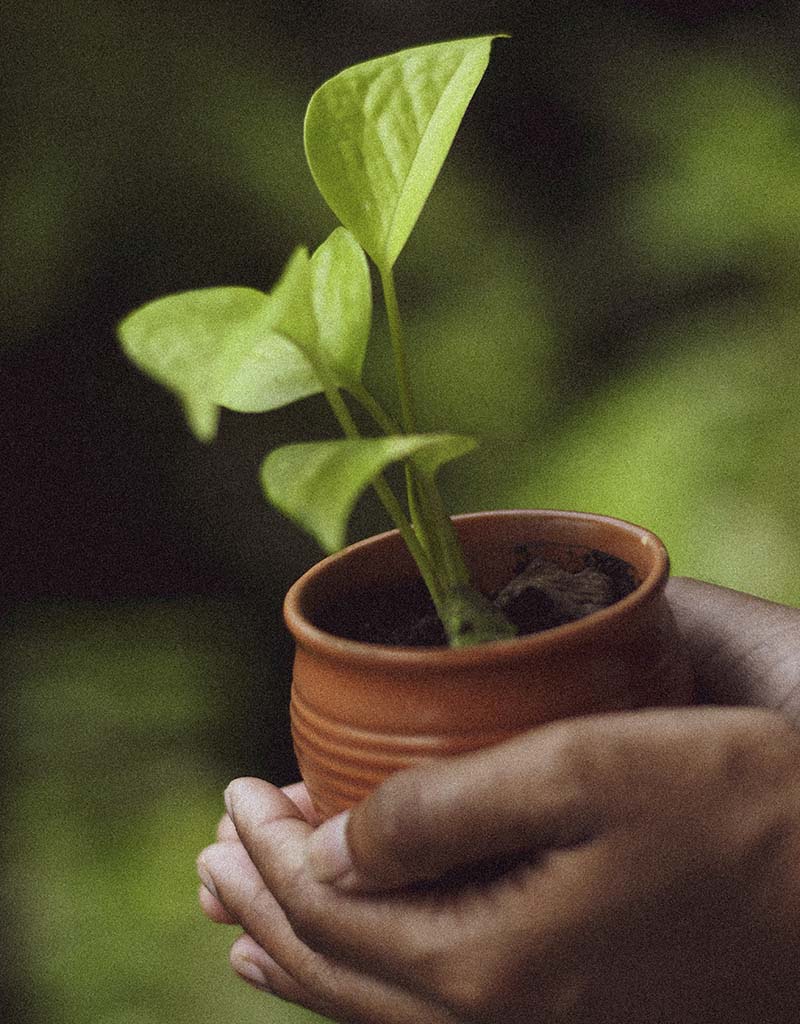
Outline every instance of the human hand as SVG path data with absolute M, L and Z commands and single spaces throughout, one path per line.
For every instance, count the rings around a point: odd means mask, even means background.
M 614 716 L 557 723 L 485 752 L 396 775 L 349 817 L 338 818 L 313 833 L 303 788 L 288 792 L 296 804 L 262 782 L 240 780 L 232 790 L 238 832 L 229 819 L 222 827 L 223 845 L 209 849 L 202 861 L 223 902 L 204 894 L 202 902 L 214 920 L 239 921 L 247 931 L 230 952 L 235 966 L 285 997 L 339 1020 L 358 1022 L 523 1021 L 562 1022 L 774 1024 L 797 1020 L 800 1000 L 789 957 L 798 935 L 796 860 L 800 811 L 797 805 L 798 737 L 778 716 L 749 711 L 694 710 Z M 669 596 L 709 698 L 795 709 L 798 611 L 690 581 L 671 581 Z M 333 884 L 319 883 L 321 848 L 349 855 L 355 872 Z
M 779 711 L 796 725 L 800 725 L 800 609 L 777 604 L 747 594 L 687 578 L 669 579 L 666 594 L 680 631 L 688 645 L 690 657 L 701 692 L 701 700 L 711 703 L 759 706 Z
M 795 965 L 800 928 L 800 735 L 777 714 L 752 709 L 695 708 L 610 715 L 554 723 L 496 747 L 403 772 L 391 778 L 363 804 L 315 830 L 288 796 L 259 780 L 236 780 L 226 794 L 237 839 L 212 846 L 201 855 L 201 872 L 230 916 L 246 929 L 247 957 L 275 993 L 341 1021 L 377 1024 L 531 1023 L 564 1024 L 794 1024 L 800 1017 L 800 980 Z

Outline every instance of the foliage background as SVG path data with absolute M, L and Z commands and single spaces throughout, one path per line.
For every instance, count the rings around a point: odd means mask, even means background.
M 514 39 L 500 42 L 439 184 L 397 270 L 429 426 L 474 431 L 488 439 L 481 453 L 447 471 L 454 510 L 526 505 L 596 509 L 648 524 L 665 538 L 677 570 L 788 602 L 800 603 L 797 358 L 800 227 L 800 98 L 795 60 L 800 34 L 796 5 L 725 0 L 555 0 L 536 3 L 351 0 L 278 2 L 18 2 L 2 6 L 0 34 L 4 40 L 0 383 L 0 531 L 7 807 L 5 913 L 12 929 L 4 981 L 14 1021 L 68 1024 L 163 1024 L 309 1020 L 308 1015 L 257 996 L 228 976 L 223 957 L 230 937 L 202 920 L 194 904 L 193 854 L 211 837 L 224 783 L 235 774 L 257 773 L 285 783 L 294 777 L 286 718 L 290 650 L 280 627 L 280 595 L 317 552 L 262 503 L 254 469 L 273 444 L 333 430 L 318 400 L 259 417 L 225 416 L 219 441 L 207 449 L 190 440 L 172 400 L 128 367 L 115 346 L 113 326 L 131 308 L 162 293 L 213 284 L 271 285 L 295 242 L 318 245 L 333 224 L 305 169 L 300 128 L 307 97 L 326 77 L 352 62 L 419 42 L 506 29 Z M 375 531 L 383 522 L 367 503 L 353 534 Z M 384 357 L 373 349 L 369 373 L 378 378 Z

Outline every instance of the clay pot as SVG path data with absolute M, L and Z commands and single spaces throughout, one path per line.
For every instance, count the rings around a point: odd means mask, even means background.
M 638 588 L 614 605 L 581 619 L 534 635 L 463 649 L 394 647 L 356 642 L 326 632 L 314 623 L 325 620 L 325 609 L 371 587 L 417 576 L 417 570 L 396 530 L 362 541 L 318 563 L 294 584 L 285 598 L 285 620 L 296 641 L 291 704 L 292 731 L 299 766 L 316 808 L 325 818 L 359 801 L 391 773 L 424 759 L 455 754 L 492 744 L 554 719 L 597 712 L 692 703 L 694 682 L 663 590 L 670 570 L 667 552 L 659 539 L 643 528 L 603 516 L 582 513 L 524 510 L 480 513 L 453 518 L 477 587 L 492 594 L 513 576 L 517 545 L 546 542 L 545 555 L 570 569 L 586 551 L 598 549 L 628 561 L 637 576 Z

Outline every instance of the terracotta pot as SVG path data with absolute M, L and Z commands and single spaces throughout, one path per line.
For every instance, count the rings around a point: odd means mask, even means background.
M 643 528 L 603 516 L 581 513 L 525 510 L 479 513 L 454 518 L 477 587 L 490 594 L 512 578 L 518 544 L 547 542 L 545 554 L 569 569 L 588 550 L 598 549 L 628 561 L 637 576 L 638 588 L 615 604 L 586 618 L 533 635 L 465 649 L 392 647 L 347 640 L 317 627 L 330 604 L 386 582 L 417 577 L 416 568 L 396 530 L 362 541 L 318 563 L 293 585 L 285 598 L 285 620 L 296 641 L 291 704 L 292 731 L 299 767 L 318 812 L 327 817 L 359 801 L 391 773 L 427 758 L 450 755 L 489 745 L 551 720 L 595 712 L 692 703 L 693 681 L 673 619 L 663 593 L 669 570 L 668 554 L 658 538 Z

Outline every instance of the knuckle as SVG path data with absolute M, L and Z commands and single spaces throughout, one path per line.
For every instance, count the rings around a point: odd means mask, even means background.
M 493 998 L 498 987 L 495 983 L 495 972 L 488 962 L 489 955 L 477 957 L 464 950 L 459 950 L 456 956 L 451 950 L 448 955 L 443 955 L 437 950 L 429 949 L 416 958 L 415 969 L 417 976 L 426 980 L 426 985 L 435 997 L 459 1017 L 469 1019 L 480 1019 L 487 1006 L 492 1006 Z
M 741 886 L 741 875 L 749 876 L 755 863 L 767 864 L 777 856 L 794 830 L 797 811 L 798 774 L 800 770 L 800 734 L 780 715 L 772 711 L 748 710 L 729 718 L 729 727 L 719 742 L 717 785 L 708 788 L 707 801 L 714 801 L 708 808 L 708 819 L 714 821 L 715 827 L 706 831 L 707 854 L 720 868 L 732 887 Z
M 544 771 L 556 779 L 565 799 L 582 805 L 586 794 L 592 794 L 595 804 L 599 810 L 609 777 L 613 777 L 619 759 L 613 737 L 596 728 L 594 720 L 574 718 L 560 722 L 552 727 L 548 743 L 542 749 Z

